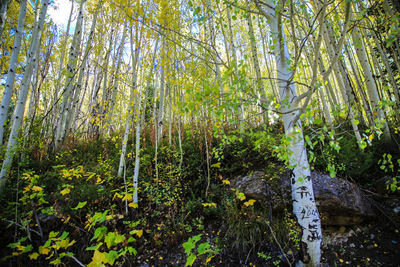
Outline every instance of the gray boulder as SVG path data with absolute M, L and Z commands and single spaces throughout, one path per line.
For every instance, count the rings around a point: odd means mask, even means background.
M 321 219 L 323 225 L 351 225 L 358 224 L 369 218 L 375 217 L 375 213 L 372 204 L 372 200 L 365 196 L 363 194 L 357 185 L 341 178 L 332 178 L 328 175 L 316 171 L 311 174 L 313 185 L 314 193 Z M 255 199 L 264 204 L 268 205 L 275 211 L 280 211 L 286 208 L 291 209 L 290 171 L 285 171 L 276 178 L 272 178 L 260 171 L 256 171 L 250 175 L 237 177 L 231 181 L 231 186 L 242 192 L 249 198 Z

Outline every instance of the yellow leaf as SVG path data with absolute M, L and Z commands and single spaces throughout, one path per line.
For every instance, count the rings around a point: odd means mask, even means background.
M 138 204 L 136 203 L 131 203 L 127 206 L 134 208 L 138 208 Z
M 101 183 L 102 181 L 100 177 L 97 177 L 96 183 Z
M 212 255 L 210 258 L 209 256 L 206 260 L 206 263 L 210 262 L 213 257 Z
M 140 238 L 143 234 L 143 230 L 134 230 L 135 234 Z
M 246 207 L 249 206 L 255 205 L 253 204 L 257 201 L 253 199 L 251 199 L 244 203 L 244 204 Z
M 212 207 L 216 208 L 217 207 L 216 203 L 203 203 L 203 205 L 202 203 L 203 207 Z
M 31 260 L 36 260 L 38 258 L 39 254 L 35 252 L 35 253 L 30 254 L 29 257 Z
M 107 262 L 107 259 L 105 254 L 97 250 L 96 249 L 92 258 L 92 263 L 91 261 L 92 266 L 101 266 L 101 263 L 106 262 Z
M 69 242 L 68 240 L 64 239 L 65 240 L 61 240 L 60 244 L 60 248 L 66 248 L 68 246 Z
M 61 192 L 60 190 L 60 194 L 65 195 L 70 193 L 70 189 L 68 188 L 63 189 Z
M 38 192 L 43 190 L 44 189 L 38 186 L 34 186 L 33 185 L 32 190 Z
M 369 135 L 368 140 L 371 141 L 373 140 L 374 136 L 374 134 L 370 134 L 372 135 Z
M 223 184 L 230 185 L 230 181 L 226 180 L 222 180 Z
M 45 247 L 40 248 L 39 246 L 39 253 L 43 254 L 44 255 L 48 255 L 48 254 L 50 251 L 50 249 Z
M 237 194 L 237 198 L 242 201 L 246 199 L 245 195 L 243 195 L 245 194 L 241 192 Z
M 114 194 L 112 201 L 113 200 L 118 197 L 119 198 L 123 198 L 123 196 L 117 192 Z
M 133 196 L 131 195 L 126 195 L 120 200 L 123 201 L 127 200 L 129 202 L 133 200 Z
M 216 168 L 220 168 L 221 166 L 221 162 L 217 162 L 219 163 L 212 164 L 211 167 Z

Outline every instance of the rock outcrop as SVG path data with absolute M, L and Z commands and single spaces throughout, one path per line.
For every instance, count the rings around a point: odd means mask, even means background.
M 366 219 L 374 217 L 375 213 L 372 207 L 372 200 L 365 196 L 363 194 L 358 186 L 348 181 L 341 178 L 332 178 L 328 175 L 313 171 L 311 175 L 313 183 L 314 194 L 323 225 L 352 225 L 360 223 Z M 231 186 L 239 190 L 249 197 L 260 201 L 269 205 L 275 212 L 285 208 L 290 208 L 291 202 L 290 171 L 286 171 L 277 178 L 271 179 L 264 172 L 256 171 L 252 175 L 244 176 L 239 176 L 231 181 Z

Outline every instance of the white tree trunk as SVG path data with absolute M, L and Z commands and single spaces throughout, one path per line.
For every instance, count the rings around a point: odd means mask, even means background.
M 31 78 L 36 60 L 36 52 L 39 48 L 39 43 L 46 16 L 49 0 L 43 0 L 39 18 L 39 22 L 36 29 L 34 29 L 34 33 L 32 34 L 32 38 L 30 48 L 28 54 L 28 62 L 26 66 L 20 89 L 16 106 L 14 111 L 12 125 L 7 147 L 5 158 L 3 162 L 1 171 L 0 172 L 0 194 L 4 188 L 7 173 L 11 165 L 13 158 L 18 137 L 19 130 L 21 126 L 23 120 L 27 96 Z
M 248 14 L 248 16 L 246 17 L 248 25 L 249 31 L 249 35 L 252 53 L 253 65 L 256 76 L 256 83 L 258 88 L 258 92 L 262 95 L 261 96 L 262 103 L 267 103 L 266 93 L 264 87 L 261 74 L 260 65 L 258 60 L 258 56 L 256 42 L 253 26 L 251 15 L 252 14 Z M 264 124 L 268 125 L 269 124 L 268 119 L 268 111 L 264 110 L 262 110 Z
M 81 2 L 78 16 L 74 34 L 69 54 L 69 58 L 67 68 L 67 72 L 66 83 L 65 88 L 63 94 L 63 102 L 62 102 L 60 115 L 58 119 L 56 130 L 55 139 L 55 152 L 59 151 L 59 150 L 63 144 L 66 132 L 66 126 L 70 108 L 73 94 L 74 85 L 74 81 L 77 71 L 76 65 L 77 66 L 79 47 L 80 49 L 82 27 L 83 21 L 85 0 L 82 0 Z
M 238 66 L 236 48 L 235 43 L 233 37 L 233 32 L 231 20 L 230 8 L 231 7 L 227 6 L 227 14 L 228 24 L 230 36 L 232 55 L 233 53 L 234 72 L 237 80 L 239 78 L 238 71 Z M 244 124 L 244 110 L 242 100 L 240 101 L 239 112 L 239 129 L 240 133 L 243 133 L 244 129 L 243 122 Z M 240 91 L 238 89 L 236 85 L 236 92 Z M 239 92 L 240 97 L 242 93 Z
M 12 0 L 0 0 L 0 43 L 3 39 L 2 37 L 3 35 L 4 27 L 7 15 L 8 6 L 11 1 Z
M 89 34 L 84 51 L 82 62 L 79 70 L 79 74 L 73 99 L 72 106 L 70 113 L 71 113 L 66 123 L 66 130 L 65 128 L 66 133 L 64 137 L 70 132 L 73 126 L 72 122 L 76 120 L 76 115 L 78 111 L 78 105 L 80 101 L 80 96 L 82 88 L 82 83 L 89 55 L 90 49 L 91 51 L 92 45 L 93 37 L 97 21 L 99 10 L 103 1 L 102 0 L 97 3 L 95 12 L 93 16 L 92 23 Z
M 20 10 L 18 20 L 18 25 L 15 32 L 14 38 L 14 43 L 10 60 L 9 67 L 6 79 L 5 89 L 0 108 L 0 144 L 4 143 L 3 142 L 4 129 L 5 123 L 7 119 L 8 114 L 8 110 L 12 95 L 15 79 L 18 60 L 19 53 L 21 48 L 21 43 L 26 14 L 27 7 L 27 0 L 21 0 L 20 5 Z
M 59 65 L 58 69 L 57 80 L 54 82 L 56 83 L 54 87 L 53 97 L 46 110 L 46 115 L 50 108 L 52 108 L 51 115 L 51 120 L 52 122 L 57 119 L 57 117 L 59 113 L 59 105 L 60 107 L 59 99 L 60 87 L 62 83 L 63 77 L 64 58 L 65 58 L 67 42 L 69 35 L 70 27 L 72 19 L 73 12 L 74 6 L 74 1 L 71 1 L 71 8 L 66 31 L 64 36 L 61 42 L 60 55 Z
M 125 23 L 122 36 L 120 45 L 118 49 L 117 62 L 116 71 L 114 76 L 114 80 L 112 88 L 112 93 L 109 105 L 108 112 L 108 121 L 110 121 L 113 116 L 114 109 L 117 95 L 118 91 L 118 86 L 119 76 L 121 64 L 123 61 L 122 57 L 123 55 L 124 48 L 126 36 L 127 27 L 127 23 Z M 111 128 L 110 126 L 109 129 Z
M 298 109 L 299 101 L 296 101 L 296 91 L 294 83 L 291 82 L 292 72 L 288 63 L 290 56 L 286 43 L 283 24 L 273 9 L 265 10 L 258 5 L 259 9 L 269 20 L 274 39 L 278 40 L 274 51 L 276 60 L 278 84 L 282 101 L 282 117 L 286 136 L 291 138 L 291 142 L 288 146 L 289 154 L 288 163 L 291 170 L 291 183 L 292 189 L 293 211 L 297 221 L 302 230 L 300 246 L 301 252 L 301 257 L 297 265 L 300 266 L 320 266 L 321 252 L 320 248 L 322 237 L 321 222 L 315 201 L 309 165 L 300 121 L 293 121 L 298 115 L 294 110 Z M 273 2 L 269 1 L 269 5 L 273 6 Z M 295 102 L 295 105 L 290 104 Z
M 162 50 L 161 68 L 160 87 L 159 108 L 158 107 L 157 125 L 157 142 L 159 146 L 162 141 L 164 118 L 164 111 L 165 91 L 165 71 L 167 63 L 166 41 L 164 37 L 163 41 Z
M 132 118 L 135 115 L 131 114 L 136 112 L 134 107 L 134 103 L 138 108 L 137 102 L 139 101 L 135 101 L 135 96 L 137 100 L 141 98 L 140 97 L 136 97 L 137 79 L 137 72 L 136 68 L 139 57 L 139 48 L 137 48 L 133 56 L 132 54 L 133 59 L 132 66 L 133 73 L 132 84 L 130 95 L 129 104 L 127 113 L 127 117 L 122 145 L 122 148 L 120 158 L 119 166 L 117 175 L 118 177 L 122 177 L 122 173 L 124 169 L 125 163 L 125 159 L 129 134 L 130 128 L 132 122 Z M 133 36 L 130 37 L 133 38 Z M 132 49 L 133 51 L 133 46 Z
M 386 141 L 392 140 L 391 139 L 390 131 L 386 119 L 386 117 L 383 111 L 379 106 L 379 102 L 380 100 L 376 86 L 372 76 L 372 72 L 363 43 L 362 44 L 362 39 L 361 35 L 357 26 L 355 26 L 352 31 L 352 37 L 353 41 L 359 61 L 364 73 L 366 85 L 371 104 L 374 114 L 377 114 L 378 119 L 379 119 L 383 126 L 383 135 Z
M 355 117 L 354 112 L 352 107 L 352 103 L 350 95 L 350 91 L 348 83 L 347 84 L 345 80 L 343 67 L 338 63 L 340 62 L 335 62 L 333 68 L 336 79 L 339 85 L 338 86 L 342 93 L 344 101 L 347 105 L 349 110 L 349 117 L 356 139 L 359 146 L 361 145 L 362 140 Z M 334 37 L 330 35 L 327 31 L 326 23 L 322 27 L 324 37 L 325 45 L 327 49 L 328 54 L 331 60 L 335 59 L 335 53 L 340 53 L 340 51 L 334 51 L 333 45 Z

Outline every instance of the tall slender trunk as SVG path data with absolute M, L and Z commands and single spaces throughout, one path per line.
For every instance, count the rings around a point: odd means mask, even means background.
M 355 116 L 352 105 L 352 101 L 350 93 L 350 87 L 346 78 L 344 72 L 342 65 L 337 62 L 333 65 L 334 72 L 338 86 L 342 93 L 344 101 L 348 107 L 348 112 L 350 121 L 359 147 L 361 146 L 362 139 L 358 128 L 358 124 L 356 121 Z M 335 53 L 340 53 L 340 51 L 335 51 L 333 43 L 334 43 L 334 37 L 329 34 L 327 27 L 325 23 L 323 26 L 323 31 L 325 46 L 327 50 L 330 59 L 332 60 L 336 57 Z
M 256 2 L 258 8 L 262 14 L 268 18 L 272 33 L 277 44 L 274 50 L 276 61 L 279 88 L 282 101 L 282 117 L 286 136 L 291 137 L 292 140 L 288 146 L 289 154 L 289 166 L 292 170 L 291 175 L 292 196 L 293 202 L 293 212 L 298 223 L 302 230 L 300 246 L 302 256 L 298 262 L 298 266 L 320 266 L 321 252 L 320 248 L 322 237 L 321 222 L 315 201 L 309 165 L 300 120 L 294 121 L 298 116 L 294 110 L 298 108 L 299 101 L 296 101 L 296 91 L 295 84 L 291 81 L 293 73 L 288 63 L 290 56 L 286 42 L 281 15 L 274 10 L 270 9 L 265 10 Z M 267 2 L 273 7 L 273 1 Z
M 11 1 L 12 0 L 0 0 L 0 43 L 1 43 L 3 39 L 2 38 L 4 30 L 4 27 L 7 15 L 8 7 L 8 6 Z
M 277 92 L 276 87 L 274 75 L 273 70 L 272 61 L 270 58 L 266 48 L 266 42 L 265 37 L 263 31 L 261 27 L 262 26 L 260 22 L 261 21 L 258 21 L 259 25 L 259 30 L 261 38 L 263 51 L 263 55 L 266 68 L 268 77 L 267 78 L 271 87 L 273 93 L 275 98 L 279 103 L 280 99 L 279 92 Z M 271 63 L 271 67 L 270 65 Z
M 0 195 L 3 190 L 5 185 L 6 177 L 8 171 L 11 166 L 17 142 L 19 130 L 21 126 L 23 120 L 25 108 L 26 100 L 34 66 L 36 61 L 36 52 L 39 48 L 39 42 L 41 37 L 42 31 L 44 24 L 48 6 L 50 0 L 43 0 L 38 23 L 32 35 L 31 43 L 28 54 L 28 62 L 26 66 L 20 89 L 16 106 L 14 111 L 12 124 L 5 157 L 0 174 Z
M 122 148 L 120 158 L 119 166 L 117 176 L 122 178 L 122 173 L 124 169 L 125 163 L 125 158 L 130 128 L 132 123 L 132 119 L 135 115 L 131 113 L 136 113 L 136 108 L 135 110 L 134 105 L 139 106 L 135 100 L 135 98 L 140 99 L 138 96 L 137 98 L 135 92 L 137 85 L 137 65 L 139 57 L 138 36 L 138 30 L 136 30 L 136 51 L 134 51 L 133 45 L 133 41 L 131 41 L 132 59 L 132 68 L 133 72 L 132 83 L 129 102 L 128 105 L 127 117 L 122 145 Z M 133 36 L 130 37 L 133 39 Z M 132 31 L 131 34 L 132 36 Z
M 164 37 L 163 42 L 162 48 L 161 55 L 162 53 L 161 66 L 160 89 L 159 106 L 157 116 L 157 143 L 160 145 L 162 141 L 164 118 L 164 112 L 165 90 L 165 70 L 167 67 L 167 54 L 168 54 L 166 46 L 166 41 Z
M 379 106 L 379 102 L 380 100 L 376 86 L 376 85 L 372 76 L 372 72 L 366 53 L 365 49 L 363 44 L 361 35 L 357 26 L 355 26 L 352 31 L 352 37 L 356 51 L 359 61 L 364 73 L 366 85 L 371 104 L 373 112 L 373 114 L 377 114 L 379 120 L 383 127 L 383 136 L 386 141 L 390 141 L 391 137 L 389 127 L 386 120 L 386 117 L 383 111 Z
M 85 70 L 88 64 L 89 53 L 91 49 L 98 15 L 100 8 L 104 0 L 100 0 L 97 5 L 95 12 L 93 16 L 92 23 L 87 41 L 86 42 L 86 46 L 83 53 L 83 58 L 79 70 L 78 81 L 77 79 L 76 87 L 73 98 L 72 102 L 72 106 L 69 112 L 70 113 L 67 120 L 65 129 L 64 138 L 68 135 L 71 130 L 73 126 L 72 122 L 76 120 L 75 116 L 76 116 L 78 109 L 78 105 L 80 101 L 80 97 L 82 88 L 82 84 Z
M 236 79 L 239 79 L 238 66 L 236 48 L 234 40 L 232 24 L 231 19 L 230 7 L 227 6 L 226 11 L 227 9 L 227 15 L 229 31 L 229 35 L 231 44 L 231 48 L 233 57 L 234 71 Z M 242 99 L 240 100 L 239 111 L 239 129 L 240 133 L 243 133 L 244 129 L 244 110 L 243 106 Z M 239 89 L 236 85 L 236 92 L 240 90 Z M 240 97 L 241 97 L 241 93 L 239 92 Z M 237 85 L 239 83 L 234 83 Z
M 82 0 L 81 2 L 78 16 L 74 34 L 69 54 L 67 69 L 66 81 L 65 88 L 63 94 L 63 102 L 62 100 L 60 115 L 58 119 L 55 136 L 55 151 L 53 152 L 58 152 L 63 145 L 66 132 L 67 121 L 70 114 L 71 104 L 73 95 L 74 85 L 74 81 L 76 74 L 78 70 L 77 67 L 78 55 L 80 48 L 83 19 L 84 8 L 85 0 Z
M 348 54 L 348 59 L 351 67 L 353 71 L 354 76 L 357 86 L 359 93 L 360 93 L 363 104 L 363 109 L 365 112 L 366 113 L 369 124 L 369 125 L 373 125 L 375 123 L 374 122 L 371 110 L 366 96 L 364 91 L 362 87 L 361 80 L 360 82 L 358 70 L 355 65 L 353 61 L 353 55 L 351 54 L 349 49 L 345 46 L 346 53 Z
M 71 24 L 74 7 L 74 2 L 76 1 L 71 1 L 71 8 L 67 25 L 67 28 L 65 33 L 61 42 L 60 53 L 60 57 L 58 69 L 57 80 L 55 81 L 54 90 L 52 94 L 53 98 L 48 106 L 46 113 L 47 113 L 50 108 L 52 108 L 51 115 L 51 121 L 57 120 L 56 116 L 58 116 L 60 111 L 59 110 L 60 105 L 59 98 L 60 90 L 63 78 L 63 72 L 65 57 L 65 53 L 67 46 L 67 41 L 69 36 L 70 26 Z
M 19 53 L 21 48 L 21 43 L 26 14 L 27 7 L 27 0 L 21 0 L 20 5 L 20 10 L 18 20 L 18 25 L 15 32 L 14 38 L 14 43 L 10 60 L 8 72 L 7 74 L 5 88 L 0 109 L 0 144 L 3 144 L 3 139 L 5 123 L 7 119 L 9 106 L 13 92 Z
M 107 117 L 108 124 L 110 124 L 113 116 L 115 104 L 116 99 L 118 91 L 118 86 L 119 76 L 121 65 L 123 61 L 122 57 L 124 49 L 126 35 L 126 31 L 127 23 L 125 23 L 122 36 L 120 45 L 118 49 L 117 62 L 116 70 L 115 72 L 110 102 L 108 108 L 108 119 Z M 111 129 L 111 125 L 109 125 L 109 129 L 110 130 Z
M 141 130 L 145 125 L 145 119 L 147 103 L 148 95 L 153 74 L 153 70 L 155 62 L 156 50 L 157 52 L 158 38 L 155 44 L 153 58 L 149 76 L 145 90 L 145 94 L 141 102 L 140 113 L 140 121 L 138 118 L 136 125 L 136 131 L 135 136 L 136 134 L 135 147 L 135 162 L 133 179 L 134 191 L 133 199 L 133 203 L 138 203 L 138 182 L 140 166 L 140 147 L 141 145 L 140 140 L 141 134 Z
M 256 42 L 253 26 L 251 15 L 252 14 L 248 14 L 246 18 L 248 24 L 249 32 L 250 43 L 251 45 L 252 55 L 253 65 L 256 76 L 256 82 L 258 90 L 258 91 L 261 95 L 261 99 L 263 103 L 267 102 L 266 94 L 262 79 L 259 61 L 258 60 L 258 56 Z M 268 126 L 269 122 L 268 121 L 268 111 L 266 111 L 262 110 L 263 118 L 263 122 Z

